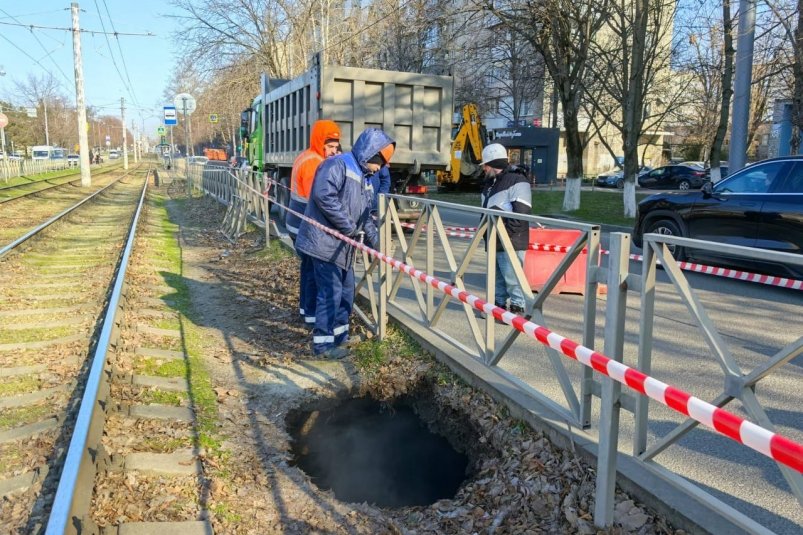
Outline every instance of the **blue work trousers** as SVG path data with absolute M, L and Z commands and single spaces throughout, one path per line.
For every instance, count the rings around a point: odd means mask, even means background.
M 510 305 L 524 308 L 525 304 L 525 300 L 523 291 L 516 276 L 511 260 L 506 252 L 497 252 L 496 257 L 495 302 L 498 306 L 506 307 L 508 298 L 510 299 Z M 522 267 L 524 264 L 525 251 L 515 251 Z
M 317 298 L 315 314 L 315 324 L 313 330 L 313 353 L 316 355 L 342 344 L 348 340 L 349 319 L 352 309 L 354 297 L 354 276 L 352 268 L 347 270 L 339 268 L 336 264 L 311 257 L 317 288 Z
M 301 252 L 297 251 L 297 253 L 300 258 L 299 295 L 299 311 L 305 323 L 311 325 L 315 323 L 316 319 L 316 312 L 317 292 L 316 277 L 313 265 L 313 258 Z

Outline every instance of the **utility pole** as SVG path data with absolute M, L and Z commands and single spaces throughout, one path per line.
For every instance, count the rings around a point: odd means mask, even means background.
M 733 111 L 728 161 L 730 174 L 743 168 L 746 162 L 751 91 L 756 8 L 756 0 L 739 0 L 739 11 L 738 36 L 736 47 Z
M 125 120 L 125 110 L 124 97 L 121 97 L 121 119 L 122 131 L 123 165 L 123 170 L 128 170 L 129 167 L 128 162 L 127 135 L 127 130 Z
M 79 5 L 76 1 L 71 4 L 74 59 L 75 82 L 76 88 L 76 102 L 78 118 L 80 171 L 81 173 L 81 183 L 82 187 L 87 187 L 91 185 L 91 181 L 88 140 L 87 131 L 87 123 L 84 92 L 84 85 L 81 50 L 79 19 Z
M 187 187 L 187 192 L 188 196 L 191 196 L 191 186 L 189 174 L 190 141 L 189 141 L 187 125 L 188 121 L 187 108 L 187 98 L 182 96 L 182 107 L 184 122 L 184 134 L 186 147 L 185 152 L 185 175 Z
M 6 151 L 6 141 L 4 129 L 4 126 L 0 126 L 0 150 L 4 156 L 4 161 L 8 162 L 9 155 Z M 0 114 L 4 113 L 3 112 L 2 106 L 0 104 Z
M 44 123 L 46 140 L 45 144 L 49 146 L 50 145 L 49 138 L 48 116 L 47 111 L 47 101 L 43 98 L 44 118 Z M 77 24 L 75 17 L 74 19 L 74 23 Z M 80 48 L 79 49 L 79 55 L 80 53 Z M 80 43 L 79 46 L 80 47 Z
M 138 161 L 138 130 L 136 126 L 135 122 L 132 118 L 132 126 L 133 136 L 134 136 L 132 141 L 134 162 L 137 163 Z

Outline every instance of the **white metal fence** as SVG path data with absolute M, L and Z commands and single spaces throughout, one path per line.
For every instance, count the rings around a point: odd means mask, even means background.
M 422 199 L 422 214 L 411 233 L 406 233 L 394 207 L 399 197 L 391 195 L 380 201 L 380 251 L 458 288 L 493 302 L 496 241 L 514 263 L 518 280 L 526 286 L 525 276 L 505 232 L 502 217 L 513 217 L 577 232 L 575 241 L 535 295 L 527 291 L 527 314 L 537 323 L 593 349 L 596 336 L 603 335 L 605 355 L 666 381 L 690 388 L 693 394 L 719 407 L 738 399 L 751 419 L 768 430 L 776 430 L 770 414 L 792 414 L 779 424 L 779 431 L 800 442 L 800 392 L 786 380 L 803 376 L 792 362 L 803 354 L 803 339 L 798 321 L 792 322 L 781 340 L 768 340 L 759 332 L 746 332 L 751 327 L 761 329 L 763 318 L 746 308 L 753 318 L 741 332 L 728 322 L 729 301 L 715 315 L 705 309 L 719 303 L 717 293 L 701 298 L 666 250 L 667 243 L 689 247 L 721 248 L 736 256 L 761 256 L 769 252 L 721 246 L 707 242 L 651 235 L 645 238 L 645 256 L 641 273 L 629 271 L 629 235 L 612 233 L 608 265 L 600 265 L 600 227 L 512 214 Z M 599 439 L 596 521 L 610 526 L 617 458 L 622 455 L 748 533 L 785 532 L 800 522 L 803 484 L 799 473 L 765 459 L 758 460 L 763 469 L 776 471 L 767 485 L 749 476 L 756 466 L 739 443 L 719 440 L 715 432 L 705 431 L 692 449 L 686 440 L 697 424 L 643 396 L 624 390 L 615 382 L 508 327 L 496 328 L 493 317 L 479 317 L 473 308 L 438 291 L 432 285 L 398 272 L 364 254 L 358 287 L 368 299 L 368 309 L 356 312 L 382 336 L 389 311 L 409 317 L 422 331 L 446 341 L 458 353 L 518 385 L 521 393 L 551 408 L 565 424 L 585 428 Z M 275 199 L 269 178 L 263 174 L 192 165 L 186 172 L 191 187 L 230 206 L 226 218 L 239 216 L 267 229 L 272 228 L 265 192 Z M 703 458 L 716 454 L 743 472 L 744 483 L 730 487 L 748 487 L 748 498 L 740 497 L 737 489 L 705 482 L 695 483 L 695 471 L 705 472 L 702 462 L 683 463 L 685 457 Z M 751 517 L 755 509 L 743 505 L 750 502 L 750 487 L 759 485 L 778 496 L 777 521 L 771 529 Z M 564 299 L 550 311 L 548 304 L 559 299 L 554 290 L 575 261 L 584 269 L 584 296 Z M 451 239 L 443 220 L 445 211 L 457 211 L 477 217 L 473 235 Z M 754 355 L 740 347 L 729 347 L 721 333 L 726 330 L 732 345 L 751 338 L 779 346 Z M 702 336 L 688 357 L 666 349 L 667 340 L 686 338 L 689 344 L 695 332 Z M 802 266 L 803 260 L 798 255 L 771 253 L 776 261 Z M 703 359 L 712 359 L 725 374 L 724 379 L 702 366 Z M 658 259 L 667 273 L 668 282 L 656 285 Z M 627 293 L 639 295 L 637 310 L 627 306 Z M 605 301 L 596 299 L 602 283 L 608 286 Z M 764 383 L 763 404 L 756 396 L 756 385 Z M 771 374 L 782 377 L 780 383 L 764 384 Z M 665 454 L 674 449 L 675 460 L 667 461 Z M 661 321 L 661 337 L 654 323 Z M 620 418 L 620 410 L 633 416 Z M 796 295 L 789 300 L 794 311 Z

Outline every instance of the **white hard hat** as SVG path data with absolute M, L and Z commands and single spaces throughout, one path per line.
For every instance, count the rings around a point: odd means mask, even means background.
M 493 143 L 486 146 L 482 151 L 482 158 L 481 165 L 486 164 L 494 160 L 503 159 L 507 160 L 508 156 L 507 151 L 503 145 L 497 143 Z

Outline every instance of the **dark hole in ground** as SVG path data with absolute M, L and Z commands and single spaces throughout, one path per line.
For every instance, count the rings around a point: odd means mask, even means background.
M 455 450 L 446 438 L 432 432 L 407 401 L 400 401 L 391 407 L 369 398 L 348 399 L 334 408 L 297 413 L 288 417 L 288 430 L 293 438 L 291 463 L 306 472 L 320 488 L 332 490 L 338 499 L 348 502 L 367 502 L 383 507 L 394 507 L 428 505 L 440 499 L 453 497 L 466 476 L 469 461 L 466 455 Z

